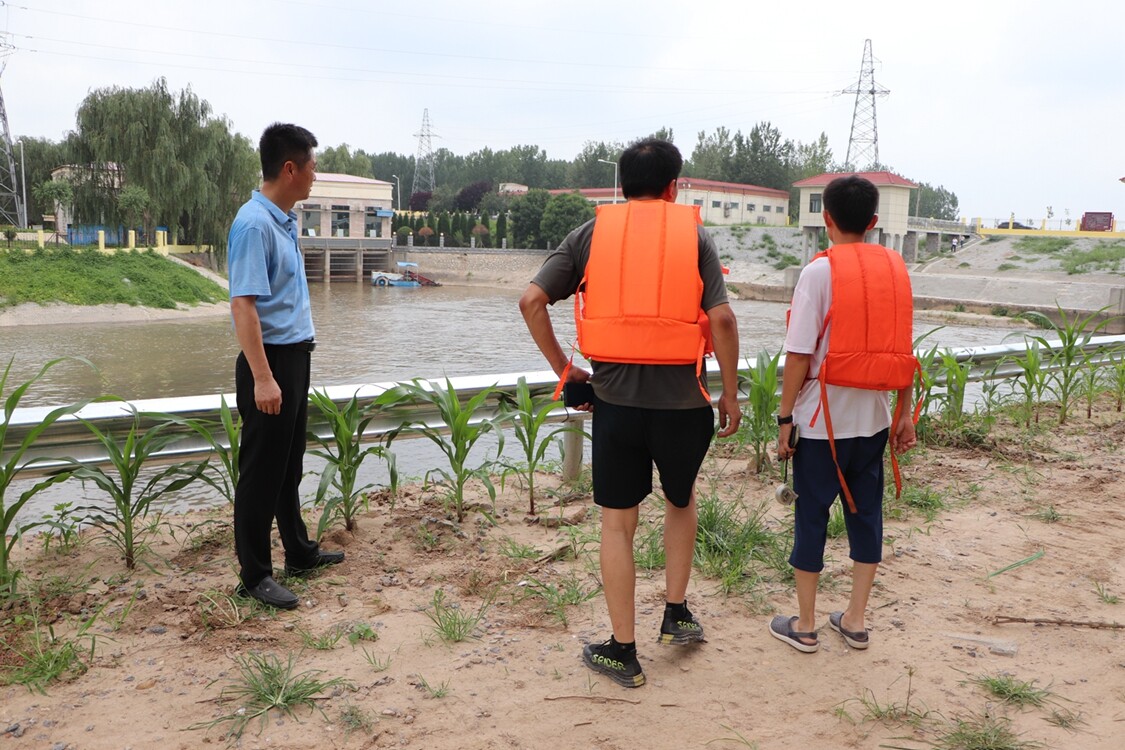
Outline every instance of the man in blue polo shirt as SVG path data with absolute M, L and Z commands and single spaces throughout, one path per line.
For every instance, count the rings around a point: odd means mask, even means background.
M 319 567 L 344 561 L 344 552 L 324 552 L 309 536 L 301 515 L 298 489 L 303 471 L 311 355 L 316 343 L 304 266 L 297 239 L 295 203 L 308 197 L 315 178 L 317 141 L 310 131 L 296 125 L 276 123 L 264 131 L 259 146 L 264 184 L 240 209 L 231 227 L 228 243 L 230 300 L 233 322 L 241 350 L 236 362 L 237 407 L 243 421 L 234 509 L 235 549 L 241 569 L 239 592 L 275 608 L 296 608 L 300 599 L 274 579 L 269 537 L 275 517 L 285 553 L 285 571 L 288 576 L 303 575 Z

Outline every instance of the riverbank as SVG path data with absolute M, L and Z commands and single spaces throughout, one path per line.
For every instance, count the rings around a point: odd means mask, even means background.
M 649 683 L 637 690 L 622 689 L 581 665 L 581 644 L 607 637 L 608 619 L 597 576 L 597 514 L 590 504 L 588 482 L 561 488 L 555 475 L 539 475 L 541 520 L 528 522 L 526 492 L 511 475 L 501 488 L 490 521 L 473 513 L 460 525 L 444 509 L 440 491 L 411 483 L 394 499 L 377 492 L 354 533 L 333 530 L 324 545 L 347 552 L 346 562 L 296 586 L 303 604 L 294 612 L 266 612 L 228 597 L 233 581 L 229 511 L 168 518 L 136 571 L 127 572 L 111 548 L 88 532 L 69 549 L 43 552 L 41 539 L 27 537 L 17 545 L 16 560 L 36 601 L 43 649 L 74 643 L 78 661 L 40 696 L 19 685 L 0 687 L 0 728 L 6 748 L 217 748 L 247 704 L 230 691 L 240 680 L 239 660 L 253 653 L 293 662 L 293 673 L 335 683 L 289 717 L 277 712 L 248 724 L 237 747 L 296 749 L 314 744 L 343 749 L 406 747 L 446 750 L 469 748 L 818 748 L 931 747 L 955 730 L 1003 729 L 1017 739 L 990 747 L 1118 749 L 1125 712 L 1121 594 L 1125 593 L 1125 513 L 1117 500 L 1125 491 L 1125 419 L 1104 399 L 1089 420 L 1078 414 L 1060 429 L 1049 406 L 1036 429 L 1017 428 L 1005 412 L 991 433 L 967 446 L 975 428 L 904 456 L 905 499 L 887 501 L 884 559 L 869 609 L 872 647 L 855 652 L 824 624 L 826 613 L 847 604 L 847 541 L 832 537 L 820 597 L 820 653 L 800 654 L 767 634 L 770 615 L 796 611 L 784 557 L 791 512 L 772 501 L 777 474 L 751 474 L 746 449 L 717 444 L 705 464 L 699 485 L 707 529 L 725 544 L 710 575 L 697 568 L 689 592 L 690 605 L 706 629 L 708 644 L 685 648 L 655 644 L 664 595 L 658 548 L 661 505 L 652 499 L 644 504 L 638 538 L 638 650 Z M 719 576 L 737 548 L 738 529 L 754 527 L 757 557 L 740 576 Z M 448 617 L 480 618 L 465 640 L 445 642 L 434 626 L 439 591 Z M 0 637 L 26 645 L 30 611 L 19 607 L 0 614 Z M 1029 688 L 1037 703 L 1019 706 L 988 690 L 989 681 Z M 493 507 L 481 487 L 472 486 L 471 504 Z M 18 665 L 17 649 L 5 648 L 0 665 Z M 96 620 L 80 638 L 78 624 L 96 613 Z M 561 517 L 570 525 L 561 529 L 545 520 Z

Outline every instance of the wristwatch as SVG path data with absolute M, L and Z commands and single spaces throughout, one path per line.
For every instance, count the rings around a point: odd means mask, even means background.
M 777 415 L 777 423 L 779 426 L 793 423 L 793 418 L 792 414 L 786 416 Z

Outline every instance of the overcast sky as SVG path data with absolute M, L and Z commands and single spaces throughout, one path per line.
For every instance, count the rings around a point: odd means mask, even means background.
M 15 49 L 0 80 L 12 134 L 60 139 L 74 127 L 74 110 L 89 91 L 105 87 L 144 87 L 162 75 L 174 91 L 189 86 L 253 142 L 268 123 L 284 119 L 308 126 L 325 147 L 344 143 L 372 152 L 416 153 L 423 110 L 428 108 L 437 147 L 458 153 L 539 144 L 551 158 L 572 159 L 587 140 L 627 141 L 667 126 L 688 158 L 700 133 L 722 126 L 747 134 L 756 122 L 768 119 L 790 140 L 810 142 L 824 131 L 839 162 L 846 155 L 855 97 L 839 93 L 857 82 L 865 38 L 873 39 L 877 82 L 891 93 L 877 102 L 880 159 L 901 174 L 955 191 L 964 217 L 1041 219 L 1051 205 L 1058 219 L 1091 211 L 1114 211 L 1125 224 L 1125 51 L 1125 2 L 1114 0 L 1057 2 L 1004 0 L 755 2 L 738 0 L 616 2 L 513 0 L 393 2 L 360 0 L 17 0 L 0 8 L 2 25 Z

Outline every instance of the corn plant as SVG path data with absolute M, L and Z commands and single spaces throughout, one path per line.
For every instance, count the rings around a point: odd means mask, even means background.
M 208 466 L 209 471 L 201 475 L 200 479 L 217 490 L 229 503 L 233 504 L 239 476 L 239 452 L 242 423 L 241 415 L 236 418 L 224 396 L 220 398 L 220 418 L 217 424 L 213 420 L 187 419 L 171 414 L 147 414 L 143 416 L 169 421 L 186 426 L 200 436 L 210 447 L 219 460 L 219 466 Z
M 465 520 L 465 487 L 474 478 L 483 484 L 492 502 L 496 502 L 496 490 L 489 473 L 498 461 L 503 449 L 504 437 L 501 428 L 502 416 L 483 418 L 477 413 L 488 398 L 496 392 L 494 388 L 485 388 L 463 404 L 448 378 L 443 388 L 439 383 L 416 379 L 408 383 L 399 383 L 385 395 L 387 404 L 403 399 L 435 408 L 443 424 L 437 425 L 422 421 L 407 423 L 404 427 L 416 430 L 436 445 L 446 457 L 450 468 L 435 468 L 426 473 L 424 482 L 429 483 L 435 476 L 441 480 L 436 483 L 447 488 L 449 502 L 459 522 Z M 490 432 L 495 432 L 498 440 L 496 456 L 475 466 L 470 466 L 470 453 L 479 440 Z
M 138 553 L 145 548 L 145 539 L 154 529 L 155 524 L 146 523 L 153 505 L 166 495 L 180 490 L 201 478 L 206 468 L 206 461 L 178 463 L 159 470 L 146 481 L 141 475 L 145 463 L 169 445 L 182 439 L 183 435 L 167 431 L 172 422 L 162 421 L 142 431 L 140 415 L 134 409 L 128 430 L 121 437 L 108 430 L 104 431 L 88 420 L 81 420 L 104 450 L 111 468 L 83 464 L 73 459 L 68 459 L 74 476 L 84 481 L 89 481 L 108 495 L 111 505 L 88 505 L 81 509 L 85 514 L 85 520 L 105 533 L 106 538 L 121 554 L 128 570 L 136 568 Z
M 574 431 L 585 432 L 578 428 L 564 426 L 548 430 L 545 426 L 551 414 L 563 405 L 548 395 L 533 397 L 525 377 L 519 377 L 514 401 L 508 399 L 502 400 L 502 409 L 506 419 L 512 423 L 516 438 L 523 452 L 524 462 L 521 467 L 509 466 L 513 471 L 517 471 L 525 480 L 528 489 L 529 515 L 536 515 L 535 474 L 551 444 L 560 433 Z
M 924 441 L 929 433 L 930 416 L 927 410 L 939 367 L 937 365 L 939 350 L 936 345 L 918 355 L 920 371 L 915 373 L 913 389 L 913 403 L 921 405 L 923 411 L 917 426 L 918 439 Z M 919 348 L 919 344 L 929 335 L 939 328 L 917 337 L 913 343 L 916 352 Z
M 357 528 L 357 516 L 361 508 L 367 508 L 365 491 L 373 484 L 356 487 L 361 464 L 371 455 L 384 459 L 388 465 L 391 491 L 397 490 L 398 477 L 395 456 L 389 449 L 397 431 L 390 433 L 384 445 L 372 445 L 365 448 L 362 444 L 364 434 L 373 418 L 375 409 L 381 404 L 377 401 L 361 406 L 356 394 L 341 408 L 326 393 L 313 390 L 309 399 L 325 419 L 332 435 L 324 438 L 309 430 L 308 437 L 322 448 L 310 452 L 326 461 L 317 490 L 316 503 L 323 506 L 321 518 L 318 524 L 318 538 L 322 536 L 333 518 L 339 517 L 349 532 Z M 334 497 L 328 497 L 334 489 Z
M 6 396 L 6 388 L 14 358 L 11 358 L 0 377 L 0 394 L 3 398 L 3 420 L 0 424 L 0 600 L 15 594 L 18 572 L 11 566 L 11 553 L 22 534 L 37 524 L 17 524 L 16 517 L 30 499 L 43 490 L 68 478 L 69 472 L 59 472 L 39 481 L 23 492 L 10 505 L 5 495 L 19 472 L 33 468 L 41 459 L 23 460 L 25 456 L 46 429 L 62 417 L 76 412 L 88 402 L 84 401 L 53 409 L 43 416 L 40 422 L 29 430 L 18 444 L 8 445 L 9 425 L 15 410 L 26 393 L 50 368 L 61 362 L 63 358 L 49 361 L 29 380 L 17 386 Z
M 1033 420 L 1036 425 L 1039 421 L 1039 411 L 1043 395 L 1048 385 L 1048 374 L 1044 366 L 1040 341 L 1032 339 L 1028 343 L 1023 356 L 1011 359 L 1022 371 L 1015 381 L 1022 397 L 1025 428 L 1030 428 Z
M 1105 377 L 1102 371 L 1101 362 L 1098 358 L 1089 353 L 1085 353 L 1080 367 L 1077 388 L 1082 397 L 1086 407 L 1086 419 L 1092 418 L 1093 405 L 1103 390 L 1106 384 Z
M 1110 382 L 1115 400 L 1116 408 L 1116 412 L 1121 412 L 1125 398 L 1125 357 L 1122 349 L 1118 348 L 1110 355 L 1110 362 L 1112 370 L 1110 377 Z
M 952 427 L 956 428 L 962 425 L 964 418 L 964 404 L 969 374 L 971 369 L 971 364 L 959 362 L 955 354 L 949 350 L 942 350 L 939 354 L 939 379 L 945 389 L 939 400 L 942 404 L 941 417 L 943 422 Z
M 754 454 L 755 467 L 758 473 L 764 470 L 769 461 L 769 444 L 777 435 L 775 416 L 780 403 L 778 369 L 781 354 L 781 350 L 771 357 L 765 350 L 758 354 L 753 368 L 745 372 L 739 372 L 740 385 L 746 385 L 749 410 L 746 429 Z
M 1109 319 L 1097 320 L 1104 308 L 1086 315 L 1070 317 L 1060 306 L 1056 305 L 1060 322 L 1056 323 L 1040 313 L 1032 312 L 1025 313 L 1024 317 L 1050 330 L 1059 342 L 1051 356 L 1052 384 L 1051 391 L 1059 403 L 1059 424 L 1065 424 L 1072 401 L 1079 389 L 1082 363 L 1085 357 L 1085 347 L 1094 336 L 1109 323 Z M 1045 347 L 1051 346 L 1044 336 L 1029 336 Z

